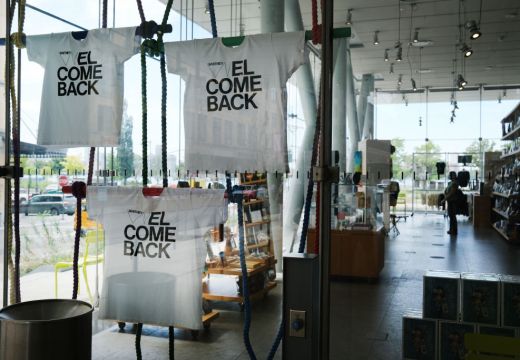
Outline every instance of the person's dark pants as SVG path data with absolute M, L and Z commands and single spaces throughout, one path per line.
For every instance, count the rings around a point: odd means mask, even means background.
M 450 223 L 449 230 L 450 234 L 456 234 L 458 231 L 457 227 L 456 210 L 456 202 L 453 202 L 449 201 L 448 204 L 448 215 Z

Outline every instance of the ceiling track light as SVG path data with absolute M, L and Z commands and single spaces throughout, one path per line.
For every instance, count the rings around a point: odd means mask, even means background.
M 348 9 L 347 11 L 347 15 L 345 24 L 349 26 L 353 25 L 352 24 L 352 10 L 354 9 Z
M 389 58 L 388 49 L 385 49 L 384 57 L 384 61 L 387 62 L 389 61 Z
M 475 20 L 471 20 L 466 23 L 466 29 L 468 29 L 470 34 L 470 39 L 475 40 L 481 37 L 482 33 L 481 33 L 479 28 Z
M 392 63 L 391 62 L 390 67 L 389 73 L 392 74 L 394 73 L 394 64 Z
M 379 45 L 380 43 L 378 37 L 379 31 L 375 31 L 374 35 L 373 44 L 375 45 Z
M 396 59 L 397 62 L 401 62 L 402 60 L 402 48 L 400 44 L 398 47 Z
M 413 43 L 418 43 L 419 41 L 419 32 L 418 30 L 420 29 L 416 28 L 414 32 Z
M 464 57 L 470 57 L 473 53 L 473 52 L 472 48 L 468 46 L 468 45 L 464 43 L 461 48 L 462 53 L 463 51 Z
M 467 82 L 461 74 L 459 74 L 457 79 L 457 83 L 459 90 L 463 90 L 464 88 L 467 84 Z
M 398 84 L 399 86 L 402 85 L 402 74 L 400 74 L 398 78 Z
M 210 14 L 209 5 L 209 1 L 206 1 L 205 4 L 205 8 L 204 13 L 206 14 Z
M 411 82 L 413 90 L 413 91 L 417 91 L 417 88 L 415 80 L 412 78 L 411 77 Z

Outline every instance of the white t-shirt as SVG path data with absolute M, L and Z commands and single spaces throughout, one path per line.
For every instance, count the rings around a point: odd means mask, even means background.
M 39 63 L 45 70 L 40 112 L 37 143 L 41 145 L 51 145 L 67 147 L 92 146 L 117 146 L 119 142 L 123 108 L 124 86 L 124 62 L 139 51 L 140 37 L 135 35 L 135 26 L 126 28 L 89 30 L 85 39 L 76 41 L 71 32 L 28 36 L 26 42 L 29 60 Z
M 105 249 L 104 280 L 100 301 L 99 318 L 130 322 L 182 327 L 199 330 L 202 326 L 202 276 L 206 255 L 204 235 L 209 229 L 225 221 L 226 213 L 225 209 L 224 190 L 190 189 L 164 189 L 161 195 L 156 197 L 144 197 L 141 188 L 109 187 L 90 186 L 87 192 L 89 214 L 101 222 L 105 230 Z
M 220 38 L 166 43 L 165 50 L 169 72 L 180 75 L 186 82 L 184 102 L 185 157 L 187 171 L 277 171 L 284 172 L 288 170 L 286 130 L 286 82 L 290 77 L 305 60 L 304 52 L 305 36 L 304 32 L 288 32 L 247 36 L 240 45 L 234 48 L 226 47 Z

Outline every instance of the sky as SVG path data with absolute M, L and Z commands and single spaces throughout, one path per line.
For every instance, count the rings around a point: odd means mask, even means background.
M 497 101 L 485 101 L 482 105 L 482 121 L 480 126 L 479 102 L 459 102 L 455 122 L 450 124 L 449 119 L 452 109 L 449 102 L 428 104 L 428 115 L 425 103 L 378 104 L 375 112 L 376 118 L 376 138 L 383 139 L 404 138 L 407 152 L 413 152 L 415 147 L 422 144 L 426 138 L 441 146 L 444 152 L 461 152 L 473 141 L 480 137 L 498 140 L 501 136 L 500 119 L 509 113 L 518 101 L 505 98 L 500 105 Z M 35 142 L 37 131 L 41 92 L 44 71 L 40 65 L 27 61 L 26 51 L 22 51 L 22 129 L 21 133 L 22 141 Z M 99 27 L 99 5 L 97 1 L 64 0 L 32 0 L 28 3 L 89 29 Z M 178 76 L 168 73 L 168 152 L 182 158 L 184 143 L 182 109 L 183 84 Z M 134 118 L 134 151 L 141 154 L 141 81 L 140 58 L 137 54 L 125 63 L 125 97 L 128 103 L 128 114 Z M 159 62 L 149 58 L 148 63 L 149 134 L 150 141 L 148 145 L 149 153 L 153 153 L 160 143 L 160 137 L 153 134 L 160 134 L 160 83 Z M 137 26 L 140 21 L 135 1 L 124 0 L 109 1 L 109 27 Z M 77 30 L 71 26 L 26 8 L 25 33 L 29 35 Z M 165 41 L 172 41 L 210 37 L 210 33 L 203 29 L 184 20 L 176 13 L 172 12 L 169 21 L 173 26 L 173 34 L 165 34 Z M 164 10 L 164 4 L 156 0 L 143 1 L 146 18 L 161 22 Z M 301 120 L 289 120 L 288 133 L 289 149 L 294 148 L 303 133 L 303 124 Z M 299 119 L 304 118 L 295 86 L 288 85 L 288 113 L 295 113 Z M 71 151 L 78 154 L 85 154 L 85 149 Z M 115 20 L 112 16 L 115 1 Z M 419 116 L 423 122 L 419 127 Z

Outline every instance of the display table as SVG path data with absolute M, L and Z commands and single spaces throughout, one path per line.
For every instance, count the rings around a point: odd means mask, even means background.
M 226 267 L 218 266 L 207 269 L 207 275 L 203 280 L 203 298 L 206 300 L 215 301 L 236 302 L 243 306 L 244 300 L 242 293 L 242 274 L 238 260 L 228 261 Z M 252 300 L 265 296 L 268 292 L 276 287 L 276 282 L 266 280 L 266 272 L 274 267 L 276 261 L 273 256 L 265 259 L 252 259 L 250 258 L 246 260 L 247 271 L 249 282 L 250 295 Z
M 331 230 L 331 242 L 330 246 L 331 254 L 331 265 L 330 274 L 333 276 L 358 277 L 374 279 L 378 277 L 384 266 L 385 244 L 385 237 L 382 226 L 375 231 L 367 230 Z M 315 229 L 308 229 L 307 251 L 312 252 L 316 236 Z
M 476 193 L 473 197 L 473 223 L 474 227 L 491 227 L 491 198 L 488 196 L 481 196 Z

